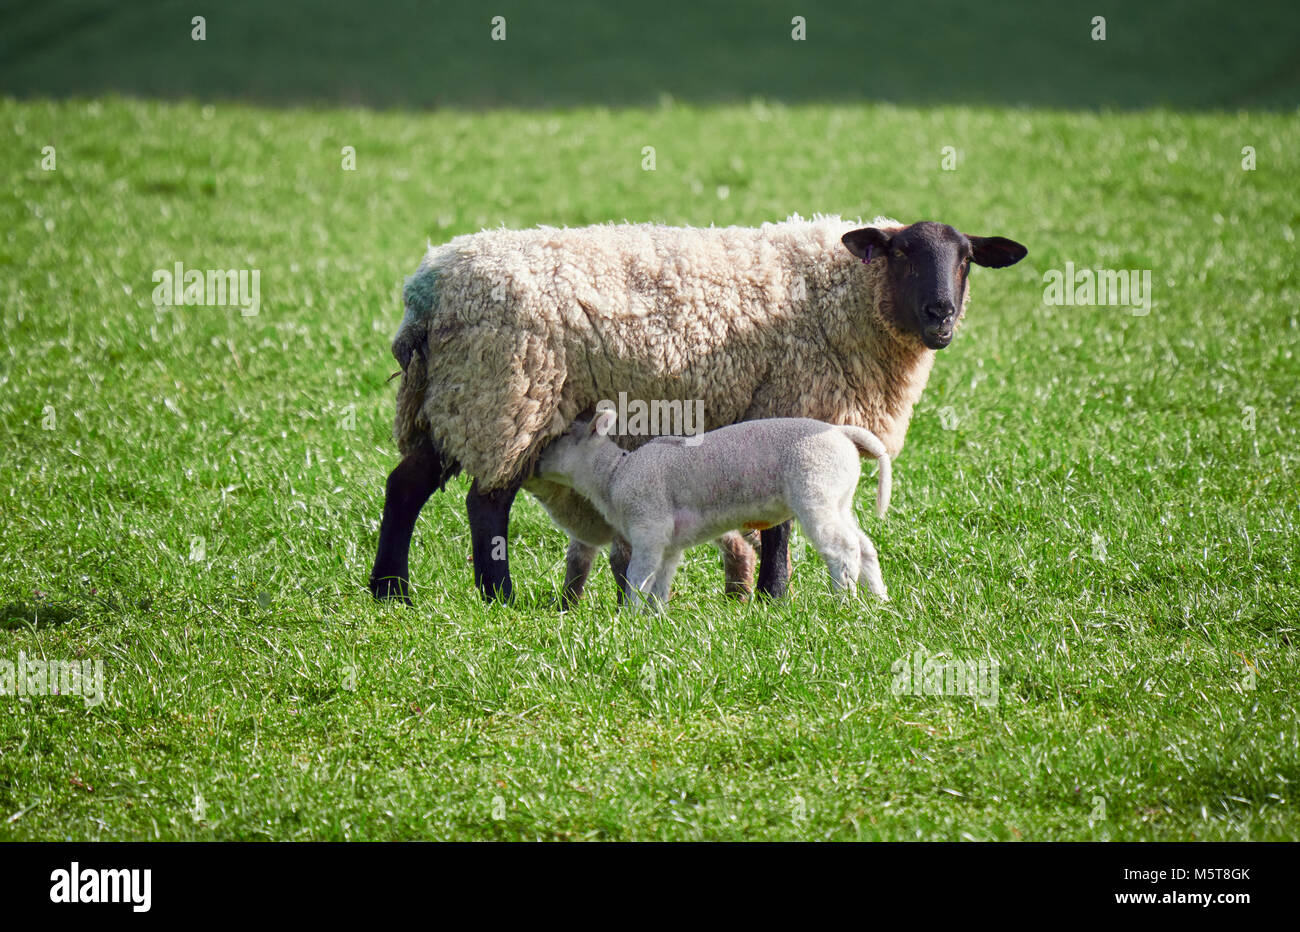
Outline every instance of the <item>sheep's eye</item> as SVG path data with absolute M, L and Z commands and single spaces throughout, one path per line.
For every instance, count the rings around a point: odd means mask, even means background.
M 906 254 L 900 249 L 896 249 L 893 254 L 895 258 L 902 259 L 906 259 Z

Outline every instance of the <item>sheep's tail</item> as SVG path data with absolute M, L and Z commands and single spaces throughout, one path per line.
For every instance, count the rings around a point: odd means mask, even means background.
M 404 298 L 404 315 L 391 347 L 392 354 L 403 370 L 407 370 L 417 352 L 426 348 L 429 334 L 429 310 L 417 304 L 421 297 L 412 286 L 419 273 L 407 283 Z M 433 288 L 430 282 L 427 295 L 423 296 L 425 300 L 432 300 Z
M 394 426 L 394 437 L 401 452 L 406 455 L 414 451 L 429 433 L 429 426 L 423 414 L 428 378 L 427 343 L 427 326 L 423 321 L 415 320 L 408 312 L 393 342 L 392 353 L 402 368 L 396 400 L 396 414 Z
M 427 346 L 430 320 L 438 304 L 439 280 L 447 263 L 453 258 L 452 252 L 444 247 L 430 250 L 424 257 L 416 271 L 405 282 L 402 296 L 404 315 L 392 345 L 392 353 L 404 371 L 408 368 L 415 353 Z
M 400 451 L 405 455 L 412 453 L 424 443 L 429 436 L 429 427 L 423 415 L 427 378 L 425 351 L 422 347 L 412 351 L 402 372 L 396 398 L 396 414 L 394 424 L 394 438 Z
M 428 266 L 427 259 L 407 281 L 403 291 L 404 316 L 392 343 L 391 352 L 401 368 L 401 379 L 397 393 L 394 437 L 401 452 L 405 455 L 414 451 L 429 433 L 430 425 L 425 422 L 422 412 L 427 385 L 429 316 L 436 298 L 438 270 Z
M 857 447 L 860 452 L 878 460 L 878 484 L 876 502 L 876 516 L 883 518 L 888 508 L 892 492 L 892 467 L 891 460 L 883 443 L 874 433 L 864 428 L 847 425 L 839 425 L 838 429 Z
M 404 320 L 395 337 L 392 346 L 392 353 L 404 372 L 409 368 L 412 359 L 418 350 L 422 350 L 427 344 L 428 329 L 427 322 L 420 320 L 413 320 L 408 316 Z

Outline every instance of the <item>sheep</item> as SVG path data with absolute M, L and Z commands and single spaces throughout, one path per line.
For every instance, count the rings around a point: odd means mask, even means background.
M 389 476 L 370 590 L 378 598 L 409 598 L 408 548 L 416 517 L 429 496 L 462 468 L 474 479 L 467 499 L 476 585 L 485 599 L 512 597 L 506 544 L 509 510 L 521 486 L 539 498 L 576 541 L 613 534 L 593 508 L 560 490 L 531 474 L 540 450 L 579 416 L 621 391 L 637 399 L 704 400 L 706 429 L 767 417 L 804 417 L 867 428 L 881 439 L 890 457 L 896 457 L 938 351 L 950 343 L 967 305 L 969 266 L 1006 267 L 1026 256 L 1026 247 L 1003 237 L 968 236 L 945 224 L 924 221 L 905 226 L 882 217 L 867 227 L 835 217 L 796 218 L 755 228 L 678 228 L 647 224 L 481 231 L 430 249 L 404 289 L 405 313 L 392 350 L 402 368 L 394 432 L 404 458 Z M 763 532 L 758 591 L 780 596 L 787 582 L 789 522 Z M 649 438 L 625 438 L 630 447 Z
M 539 478 L 569 487 L 582 494 L 631 545 L 632 555 L 627 575 L 633 611 L 644 609 L 647 595 L 661 606 L 669 600 L 672 579 L 684 550 L 736 527 L 771 527 L 795 517 L 828 566 L 834 586 L 853 596 L 858 582 L 864 582 L 873 595 L 888 600 L 875 547 L 855 521 L 852 504 L 860 473 L 859 451 L 878 459 L 877 516 L 883 517 L 888 507 L 892 482 L 891 463 L 881 439 L 861 427 L 831 425 L 810 419 L 780 418 L 743 422 L 706 433 L 700 445 L 690 445 L 678 437 L 661 437 L 629 454 L 607 437 L 617 414 L 606 410 L 589 422 L 579 420 L 543 450 L 535 469 Z

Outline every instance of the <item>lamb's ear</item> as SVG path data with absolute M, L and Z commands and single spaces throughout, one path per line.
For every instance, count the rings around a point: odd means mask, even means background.
M 1027 248 L 1019 243 L 1003 237 L 997 236 L 990 237 L 968 236 L 973 249 L 973 261 L 978 265 L 991 268 L 1000 268 L 1012 265 L 1024 258 L 1027 254 Z
M 613 409 L 604 409 L 590 422 L 589 431 L 589 436 L 594 436 L 598 434 L 602 436 L 606 436 L 612 432 L 615 423 L 617 419 L 617 411 Z
M 866 260 L 873 250 L 878 250 L 877 255 L 883 255 L 888 250 L 892 237 L 881 229 L 868 227 L 850 231 L 842 236 L 842 241 L 846 248 L 855 256 L 861 259 Z

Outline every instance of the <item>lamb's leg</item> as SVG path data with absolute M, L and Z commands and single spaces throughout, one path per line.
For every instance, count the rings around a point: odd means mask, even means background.
M 421 509 L 432 493 L 442 488 L 453 473 L 432 443 L 426 440 L 418 449 L 406 455 L 388 477 L 377 552 L 369 581 L 369 588 L 375 598 L 381 600 L 397 599 L 410 605 L 409 550 L 414 527 Z
M 877 551 L 869 537 L 859 529 L 858 533 L 861 567 L 858 578 L 860 584 L 865 583 L 870 593 L 885 601 L 889 600 L 886 586 L 883 579 Z
M 843 521 L 840 515 L 829 509 L 819 509 L 799 512 L 800 524 L 812 544 L 825 561 L 835 588 L 854 596 L 861 566 L 860 545 L 856 525 L 850 525 Z
M 751 592 L 755 555 L 753 549 L 739 532 L 729 532 L 715 542 L 722 553 L 725 577 L 725 592 L 743 601 Z M 617 587 L 619 606 L 626 604 L 628 592 L 627 572 L 631 555 L 631 545 L 617 534 L 611 544 L 610 563 Z
M 560 605 L 562 611 L 572 608 L 580 599 L 590 572 L 594 557 L 598 548 L 572 538 L 566 552 L 566 572 Z
M 471 487 L 466 501 L 471 533 L 474 577 L 475 583 L 485 601 L 499 600 L 505 602 L 513 598 L 513 588 L 509 570 L 507 545 L 509 512 L 521 483 L 513 482 L 502 488 L 485 492 L 480 490 L 477 478 Z
M 617 603 L 620 607 L 628 602 L 629 590 L 628 574 L 630 561 L 632 556 L 632 549 L 627 540 L 616 534 L 611 542 L 610 555 L 610 564 L 617 590 Z
M 644 611 L 654 597 L 653 589 L 657 585 L 663 563 L 663 550 L 659 548 L 645 547 L 638 547 L 633 550 L 628 566 L 626 580 L 628 585 L 627 604 L 635 614 Z
M 726 594 L 741 601 L 745 601 L 752 591 L 754 569 L 756 560 L 754 551 L 745 537 L 738 532 L 733 531 L 724 535 L 715 542 L 721 552 L 724 568 Z
M 757 590 L 759 594 L 772 598 L 779 598 L 785 596 L 787 590 L 791 571 L 789 549 L 792 526 L 790 520 L 760 533 L 761 549 Z
M 668 553 L 662 558 L 660 567 L 656 575 L 651 588 L 651 594 L 662 606 L 667 604 L 671 597 L 671 585 L 682 556 L 682 551 Z

